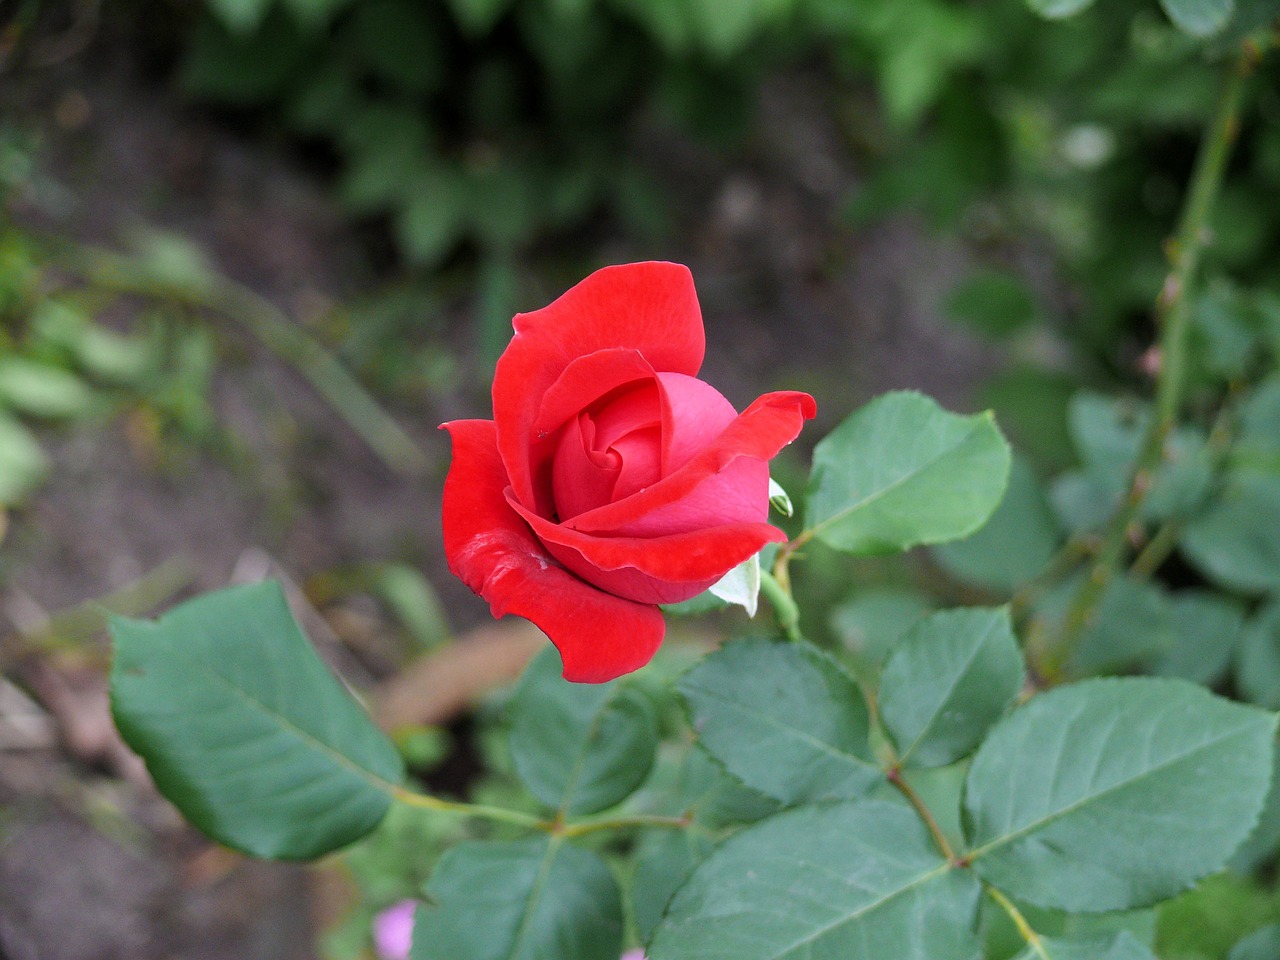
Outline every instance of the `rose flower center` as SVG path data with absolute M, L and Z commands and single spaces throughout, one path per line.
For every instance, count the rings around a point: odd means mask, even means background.
M 662 455 L 662 409 L 656 385 L 650 382 L 624 386 L 597 401 L 563 426 L 552 465 L 552 491 L 557 516 L 561 521 L 630 495 L 661 479 Z

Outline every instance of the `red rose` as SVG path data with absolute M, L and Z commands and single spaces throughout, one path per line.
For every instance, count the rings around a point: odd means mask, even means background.
M 513 612 L 536 623 L 560 650 L 567 680 L 602 683 L 648 663 L 663 638 L 665 626 L 657 604 L 682 601 L 702 592 L 767 544 L 786 537 L 768 523 L 768 460 L 795 437 L 816 409 L 812 397 L 798 392 L 767 393 L 740 415 L 718 391 L 695 378 L 704 354 L 704 332 L 692 277 L 683 265 L 653 261 L 599 269 L 547 307 L 514 317 L 515 336 L 497 364 L 493 387 L 494 420 L 461 420 L 445 424 L 453 440 L 453 459 L 443 493 L 444 546 L 450 570 L 489 602 L 495 618 Z

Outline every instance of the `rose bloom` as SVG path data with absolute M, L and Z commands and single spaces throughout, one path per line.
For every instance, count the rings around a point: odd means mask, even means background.
M 650 262 L 607 267 L 586 278 L 547 307 L 514 317 L 515 336 L 497 363 L 492 392 L 494 420 L 457 420 L 443 425 L 453 439 L 453 459 L 443 492 L 444 545 L 450 569 L 489 603 L 495 618 L 512 612 L 536 623 L 559 649 L 567 680 L 601 683 L 646 665 L 662 641 L 665 625 L 658 604 L 681 602 L 705 590 L 768 543 L 786 540 L 783 532 L 768 524 L 768 460 L 795 437 L 816 409 L 812 397 L 796 391 L 765 394 L 739 414 L 719 392 L 696 377 L 704 355 L 704 330 L 691 275 L 682 264 Z

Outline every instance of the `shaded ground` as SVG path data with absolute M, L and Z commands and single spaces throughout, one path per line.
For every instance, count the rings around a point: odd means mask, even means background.
M 178 557 L 192 562 L 194 589 L 219 588 L 260 548 L 297 583 L 342 564 L 400 558 L 424 567 L 458 629 L 487 619 L 486 607 L 445 573 L 439 547 L 438 502 L 448 446 L 435 423 L 461 415 L 487 415 L 484 384 L 466 383 L 457 395 L 427 396 L 394 412 L 436 465 L 425 477 L 399 476 L 382 465 L 299 377 L 234 326 L 216 330 L 223 348 L 212 400 L 223 427 L 245 442 L 239 462 L 195 449 L 188 464 L 157 468 L 120 422 L 48 436 L 56 471 L 2 543 L 17 575 L 0 585 L 0 637 L 30 628 L 45 613 L 105 594 Z M 854 400 L 893 387 L 915 386 L 963 409 L 971 384 L 995 366 L 996 357 L 939 321 L 938 303 L 965 265 L 964 251 L 903 219 L 852 236 L 837 214 L 854 177 L 819 80 L 795 75 L 763 90 L 760 131 L 741 158 L 731 162 L 658 131 L 640 131 L 636 141 L 679 190 L 680 235 L 662 255 L 690 263 L 699 287 L 710 341 L 705 376 L 741 407 L 765 389 L 799 386 L 818 396 L 821 421 L 806 434 L 810 443 L 842 418 Z M 109 745 L 85 746 L 57 725 L 0 754 L 0 956 L 12 960 L 307 959 L 313 902 L 305 870 L 236 861 L 194 837 Z M 45 125 L 44 163 L 65 190 L 59 210 L 25 211 L 31 222 L 110 246 L 139 221 L 182 233 L 207 250 L 220 269 L 300 317 L 373 281 L 361 239 L 324 200 L 322 186 L 291 159 L 244 141 L 236 132 L 141 81 L 124 57 L 93 50 L 72 62 L 4 82 L 0 109 L 23 118 L 62 117 Z M 22 662 L 17 679 L 38 692 L 71 676 L 82 684 L 89 726 L 105 724 L 98 647 L 47 676 L 43 662 Z M 651 254 L 615 237 L 587 258 L 599 264 Z M 367 681 L 379 663 L 348 655 L 343 664 Z M 466 351 L 466 303 L 458 303 L 458 351 Z

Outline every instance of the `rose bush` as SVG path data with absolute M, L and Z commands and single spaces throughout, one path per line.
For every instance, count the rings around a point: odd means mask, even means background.
M 699 594 L 769 543 L 786 537 L 768 522 L 768 460 L 793 439 L 816 408 L 810 395 L 787 391 L 762 395 L 741 414 L 716 390 L 696 377 L 704 354 L 704 331 L 692 277 L 682 264 L 651 262 L 607 267 L 592 274 L 545 308 L 514 317 L 515 336 L 498 362 L 492 388 L 494 420 L 458 420 L 443 425 L 453 440 L 453 459 L 443 493 L 444 544 L 450 569 L 489 603 L 495 617 L 514 612 L 536 623 L 559 649 L 566 679 L 600 683 L 645 665 L 659 646 L 666 628 L 658 604 L 679 602 Z

